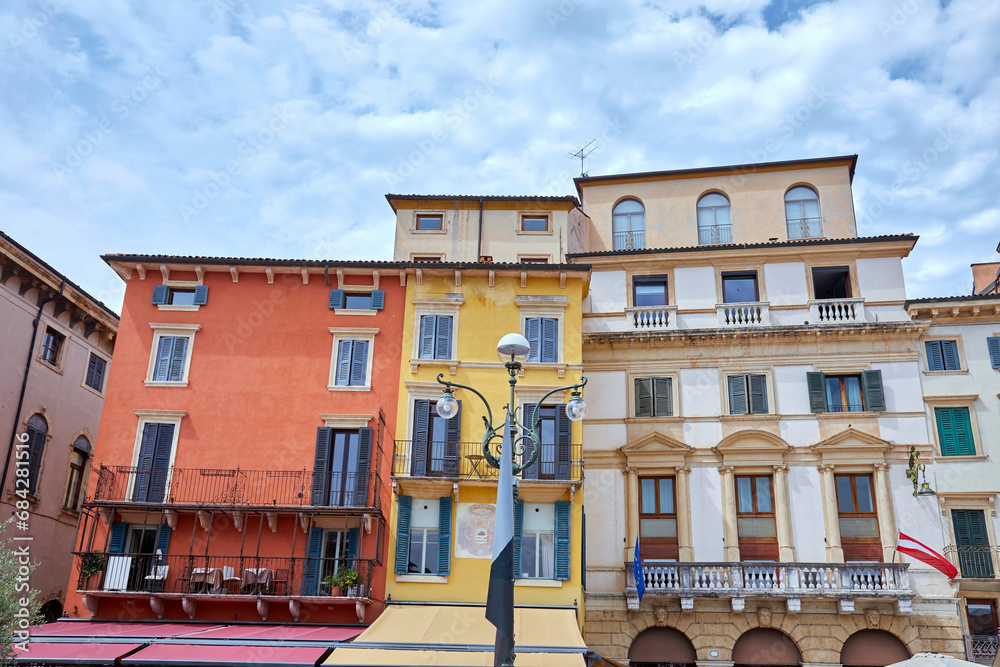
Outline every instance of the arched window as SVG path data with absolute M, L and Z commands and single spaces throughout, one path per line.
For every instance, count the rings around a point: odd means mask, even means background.
M 718 193 L 710 193 L 702 197 L 698 202 L 697 210 L 699 231 L 699 245 L 727 243 L 732 243 L 732 231 L 729 200 L 723 195 Z
M 797 186 L 788 191 L 784 197 L 788 235 L 788 239 L 801 238 L 809 238 L 822 236 L 822 220 L 820 216 L 818 196 L 813 189 L 803 186 Z
M 91 450 L 91 446 L 86 437 L 80 435 L 74 443 L 70 459 L 70 470 L 63 502 L 63 508 L 72 510 L 76 510 L 79 506 L 81 493 L 85 485 L 85 474 Z
M 644 207 L 639 201 L 632 199 L 627 199 L 618 203 L 613 209 L 613 250 L 628 250 L 645 248 L 645 222 Z
M 34 414 L 29 419 L 26 426 L 27 443 L 29 455 L 28 460 L 28 494 L 35 495 L 40 468 L 48 433 L 48 425 L 44 417 L 39 414 Z

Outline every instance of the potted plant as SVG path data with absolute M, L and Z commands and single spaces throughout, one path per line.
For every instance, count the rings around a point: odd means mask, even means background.
M 346 566 L 339 569 L 336 576 L 337 580 L 337 585 L 344 591 L 348 591 L 357 585 L 360 580 L 358 572 Z
M 106 560 L 103 553 L 98 551 L 92 551 L 82 555 L 81 559 L 80 574 L 80 581 L 83 588 L 87 590 L 93 589 L 98 587 L 99 581 L 92 585 L 90 580 L 93 575 L 98 575 L 103 572 L 106 566 Z
M 332 597 L 339 597 L 343 594 L 339 582 L 339 574 L 331 574 L 323 577 L 323 582 L 329 590 Z

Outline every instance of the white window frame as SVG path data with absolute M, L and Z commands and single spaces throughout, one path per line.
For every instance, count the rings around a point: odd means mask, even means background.
M 566 365 L 564 353 L 565 325 L 565 311 L 568 306 L 568 297 L 559 295 L 515 295 L 515 303 L 519 309 L 519 325 L 521 335 L 526 336 L 526 320 L 535 317 L 544 317 L 556 319 L 558 324 L 557 347 L 557 362 L 525 362 L 525 367 L 544 368 L 558 368 L 560 378 L 564 376 Z
M 168 475 L 165 483 L 164 498 L 168 498 L 172 481 L 172 474 L 177 453 L 181 423 L 187 412 L 182 410 L 158 410 L 136 409 L 133 411 L 139 419 L 134 444 L 131 465 L 134 470 L 138 465 L 144 429 L 147 423 L 166 423 L 174 425 L 170 456 L 168 464 Z M 135 475 L 131 474 L 126 491 L 126 497 L 131 499 L 136 479 Z
M 328 381 L 328 391 L 371 391 L 372 365 L 374 357 L 375 337 L 379 332 L 379 328 L 352 328 L 330 327 L 329 331 L 333 336 L 330 370 Z M 339 343 L 346 340 L 363 340 L 368 342 L 365 375 L 365 385 L 336 385 L 337 361 Z
M 186 324 L 150 323 L 150 327 L 154 332 L 150 353 L 150 357 L 145 386 L 165 386 L 184 387 L 188 386 L 190 366 L 193 355 L 193 346 L 196 334 L 201 328 L 201 324 Z M 181 379 L 177 381 L 154 381 L 154 376 L 160 339 L 165 336 L 186 337 L 188 341 Z
M 432 530 L 437 530 L 439 543 L 441 538 L 440 525 L 440 519 L 438 518 L 433 526 L 427 525 L 416 525 L 415 519 L 416 515 L 411 506 L 411 524 L 410 528 L 411 534 L 414 529 L 423 531 Z M 435 503 L 438 508 L 437 516 L 440 517 L 440 498 L 418 498 L 414 497 L 411 504 L 424 503 Z M 425 531 L 422 546 L 421 564 L 426 566 L 426 548 L 427 544 Z M 419 576 L 430 577 L 441 577 L 445 576 L 436 573 L 432 574 L 422 573 L 413 573 Z M 438 553 L 436 552 L 431 555 L 435 562 L 438 557 Z M 433 516 L 434 512 L 429 508 L 428 511 Z M 412 543 L 410 552 L 412 557 Z M 407 535 L 407 539 L 410 540 L 410 535 Z
M 460 309 L 464 302 L 464 295 L 456 294 L 441 298 L 423 297 L 416 297 L 412 299 L 414 310 L 413 339 L 410 364 L 411 368 L 411 373 L 415 374 L 421 365 L 432 366 L 448 365 L 452 376 L 457 372 L 458 363 L 457 346 Z M 419 359 L 420 335 L 420 322 L 423 315 L 443 315 L 452 317 L 452 328 L 450 357 L 446 360 L 438 359 Z
M 522 565 L 522 573 L 515 573 L 515 579 L 521 578 L 533 581 L 544 581 L 555 580 L 555 506 L 553 503 L 527 502 L 523 504 L 522 521 L 521 550 Z M 523 561 L 524 555 L 525 536 L 527 532 L 528 516 L 529 508 L 535 508 L 536 507 L 543 507 L 547 508 L 547 513 L 551 513 L 552 521 L 547 530 L 538 530 L 532 529 L 532 533 L 535 537 L 536 542 L 536 572 L 539 571 L 537 567 L 539 563 L 540 550 L 537 548 L 539 540 L 538 536 L 542 534 L 550 534 L 552 537 L 552 577 L 546 577 L 537 576 L 531 577 L 526 577 L 523 575 L 524 569 L 524 565 Z

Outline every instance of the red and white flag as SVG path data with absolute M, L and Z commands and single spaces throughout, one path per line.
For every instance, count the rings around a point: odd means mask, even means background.
M 958 574 L 957 568 L 942 555 L 920 542 L 899 531 L 897 541 L 896 551 L 908 555 L 929 565 L 940 571 L 950 579 L 954 579 Z

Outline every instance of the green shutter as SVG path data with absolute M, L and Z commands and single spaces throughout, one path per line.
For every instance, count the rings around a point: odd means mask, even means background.
M 991 363 L 992 369 L 1000 369 L 1000 337 L 987 337 L 987 345 Z
M 828 411 L 825 384 L 825 375 L 820 372 L 807 372 L 807 386 L 811 413 L 820 413 Z
M 125 548 L 125 543 L 128 531 L 128 524 L 125 522 L 116 522 L 111 525 L 109 537 L 108 549 L 108 553 L 123 553 Z
M 956 510 L 951 510 L 959 561 L 959 567 L 964 578 L 975 578 L 992 579 L 994 574 L 984 512 L 980 510 Z
M 635 378 L 635 417 L 648 417 L 653 416 L 652 401 L 652 378 Z
M 152 305 L 165 305 L 167 302 L 169 294 L 169 288 L 165 285 L 157 285 L 153 287 Z
M 521 545 L 523 530 L 524 501 L 518 498 L 514 503 L 514 543 L 513 566 L 515 579 L 520 578 L 522 574 L 521 565 Z
M 925 343 L 925 347 L 927 356 L 928 370 L 933 371 L 941 371 L 945 369 L 941 345 L 941 341 L 930 341 Z
M 671 378 L 653 378 L 653 415 L 660 417 L 665 417 L 672 416 L 672 382 Z
M 440 497 L 439 504 L 438 549 L 438 562 L 437 575 L 442 576 L 448 575 L 450 571 L 451 538 L 452 528 L 452 500 L 451 496 Z
M 735 415 L 743 415 L 748 414 L 748 405 L 746 383 L 746 375 L 735 375 L 733 376 L 728 376 L 728 383 L 730 410 L 730 414 Z
M 395 560 L 395 574 L 408 574 L 411 518 L 412 510 L 412 496 L 400 495 L 397 500 L 397 526 Z
M 345 304 L 345 294 L 343 289 L 331 289 L 329 297 L 329 309 L 343 309 Z
M 968 408 L 936 408 L 935 412 L 942 456 L 962 456 L 975 455 L 975 445 L 972 435 L 971 422 Z
M 862 376 L 862 381 L 866 411 L 886 411 L 886 406 L 881 371 L 877 369 L 873 370 L 863 371 Z
M 384 307 L 384 300 L 385 294 L 384 290 L 372 290 L 371 295 L 371 309 L 376 310 L 382 310 Z
M 200 286 L 196 286 L 194 292 L 194 304 L 199 306 L 207 304 L 207 300 L 208 288 L 207 286 L 202 285 Z
M 752 374 L 748 376 L 750 391 L 750 414 L 768 414 L 766 386 L 766 376 L 758 374 Z
M 570 580 L 571 566 L 571 546 L 570 542 L 571 522 L 571 506 L 569 501 L 556 501 L 555 506 L 555 574 L 554 579 L 565 581 Z

